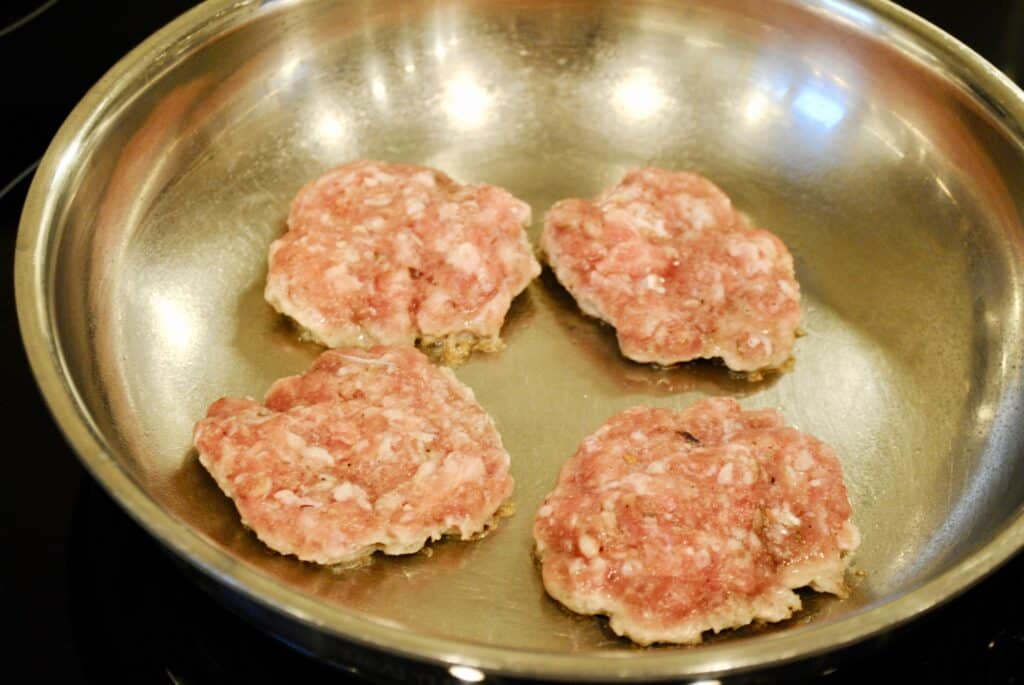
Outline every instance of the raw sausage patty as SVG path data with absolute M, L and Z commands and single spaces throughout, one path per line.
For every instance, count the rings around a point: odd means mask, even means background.
M 699 643 L 703 632 L 741 626 L 755 620 L 780 622 L 802 606 L 794 588 L 806 586 L 841 596 L 845 594 L 844 574 L 851 552 L 860 544 L 839 462 L 828 445 L 785 425 L 776 410 L 743 411 L 733 399 L 706 399 L 683 411 L 637 407 L 617 414 L 586 439 L 562 469 L 556 487 L 540 508 L 534 527 L 537 554 L 548 593 L 576 613 L 609 615 L 612 630 L 639 643 Z
M 508 456 L 491 419 L 449 369 L 435 366 L 416 348 L 370 348 L 325 351 L 305 374 L 278 380 L 270 389 L 262 405 L 251 399 L 223 398 L 214 403 L 195 429 L 194 439 L 200 459 L 222 490 L 234 501 L 242 519 L 266 545 L 279 552 L 322 564 L 349 562 L 379 550 L 387 554 L 408 554 L 447 534 L 469 539 L 483 531 L 512 490 Z
M 619 184 L 602 192 L 595 201 L 568 199 L 555 204 L 547 214 L 540 244 L 554 272 L 585 313 L 614 325 L 622 353 L 630 359 L 667 365 L 699 358 L 721 358 L 733 370 L 750 372 L 782 366 L 790 357 L 800 317 L 800 291 L 794 276 L 792 258 L 784 244 L 770 232 L 748 226 L 719 187 L 696 174 L 645 168 L 628 173 Z
M 386 345 L 439 344 L 446 346 L 447 357 L 454 362 L 474 347 L 492 349 L 498 346 L 500 329 L 511 302 L 540 271 L 523 227 L 530 222 L 530 207 L 502 189 L 488 185 L 462 186 L 438 170 L 417 166 L 358 160 L 330 171 L 303 187 L 294 199 L 288 219 L 288 231 L 271 245 L 265 299 L 277 310 L 293 318 L 316 340 L 330 347 Z

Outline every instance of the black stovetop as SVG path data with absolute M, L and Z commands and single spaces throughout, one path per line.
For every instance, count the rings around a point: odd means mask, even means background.
M 193 4 L 187 0 L 5 0 L 0 3 L 0 55 L 5 85 L 0 117 L 5 144 L 0 161 L 0 282 L 6 283 L 0 339 L 6 364 L 7 424 L 14 432 L 0 507 L 0 537 L 6 554 L 2 587 L 8 600 L 8 635 L 0 645 L 7 682 L 84 683 L 302 683 L 348 682 L 353 676 L 314 661 L 261 632 L 227 610 L 193 584 L 150 537 L 131 521 L 85 473 L 45 410 L 25 360 L 16 323 L 11 273 L 18 217 L 34 166 L 66 114 L 102 73 L 139 41 Z M 831 683 L 860 683 L 872 678 L 892 677 L 920 682 L 1014 683 L 1024 679 L 1024 554 L 968 592 L 924 618 L 850 652 L 820 659 L 792 671 L 765 674 L 758 679 L 821 679 Z M 901 3 L 937 22 L 1015 78 L 1024 77 L 1024 0 L 942 4 L 921 0 Z

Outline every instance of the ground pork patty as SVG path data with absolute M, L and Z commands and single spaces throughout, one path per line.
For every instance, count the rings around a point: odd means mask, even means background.
M 554 272 L 585 313 L 614 325 L 622 353 L 630 359 L 667 365 L 699 358 L 721 358 L 731 369 L 750 372 L 782 366 L 790 357 L 800 317 L 800 291 L 794 275 L 792 258 L 784 244 L 770 232 L 748 226 L 719 187 L 697 174 L 647 168 L 629 172 L 619 184 L 602 192 L 594 202 L 573 198 L 556 203 L 547 214 L 540 244 Z
M 275 381 L 262 405 L 251 399 L 223 398 L 214 403 L 195 429 L 194 440 L 200 460 L 223 491 L 234 501 L 244 523 L 268 546 L 279 552 L 322 564 L 349 562 L 379 550 L 389 555 L 415 552 L 429 540 L 448 534 L 469 538 L 483 531 L 513 489 L 508 457 L 492 420 L 474 399 L 473 393 L 446 368 L 434 366 L 415 347 L 326 350 L 305 374 Z
M 530 207 L 501 188 L 488 185 L 460 185 L 441 172 L 427 167 L 358 160 L 330 171 L 303 187 L 292 202 L 287 232 L 270 246 L 266 299 L 276 309 L 298 322 L 314 339 L 330 347 L 413 344 L 418 340 L 434 343 L 470 342 L 493 348 L 512 300 L 540 271 L 523 227 L 530 222 Z
M 703 631 L 742 626 L 752 621 L 782 621 L 802 606 L 793 588 L 806 587 L 845 596 L 844 574 L 851 553 L 859 544 L 839 462 L 828 445 L 785 425 L 776 410 L 743 411 L 734 399 L 705 399 L 683 411 L 638 407 L 618 413 L 586 439 L 562 469 L 556 487 L 541 506 L 533 530 L 547 593 L 577 613 L 609 615 L 612 630 L 639 643 L 699 643 Z

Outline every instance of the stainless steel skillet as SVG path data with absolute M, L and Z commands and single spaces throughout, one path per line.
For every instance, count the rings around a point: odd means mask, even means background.
M 205 3 L 149 39 L 104 77 L 69 117 L 40 166 L 23 214 L 16 265 L 19 316 L 30 359 L 51 409 L 85 464 L 136 520 L 271 628 L 324 658 L 351 658 L 350 643 L 451 667 L 467 678 L 497 674 L 587 679 L 711 676 L 790 660 L 846 645 L 906 620 L 959 592 L 1024 544 L 1024 459 L 1021 442 L 1022 272 L 1024 245 L 1024 97 L 998 72 L 943 33 L 886 2 L 697 0 L 610 2 L 323 2 Z M 306 179 L 357 156 L 412 161 L 440 167 L 461 180 L 499 183 L 532 203 L 537 221 L 556 198 L 592 194 L 638 164 L 695 169 L 716 180 L 755 221 L 778 232 L 794 252 L 808 310 L 794 371 L 762 385 L 738 382 L 708 364 L 658 371 L 622 360 L 608 331 L 581 317 L 550 277 L 541 278 L 516 304 L 504 333 L 509 348 L 457 369 L 497 421 L 514 460 L 519 514 L 481 543 L 441 543 L 430 556 L 380 560 L 368 568 L 338 574 L 270 554 L 246 532 L 189 450 L 192 424 L 220 394 L 261 394 L 273 379 L 305 368 L 318 349 L 301 344 L 261 300 L 266 245 L 282 231 L 289 198 Z M 681 407 L 709 394 L 737 394 L 746 406 L 780 406 L 792 422 L 833 444 L 841 454 L 864 538 L 850 600 L 807 599 L 808 609 L 788 624 L 721 635 L 700 648 L 635 648 L 611 636 L 598 620 L 569 616 L 544 596 L 529 555 L 531 515 L 578 440 L 619 408 L 641 403 Z

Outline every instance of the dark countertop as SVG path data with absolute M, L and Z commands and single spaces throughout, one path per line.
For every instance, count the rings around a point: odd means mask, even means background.
M 8 636 L 0 648 L 12 682 L 83 683 L 209 683 L 348 682 L 350 675 L 318 663 L 257 630 L 210 598 L 88 477 L 60 435 L 43 404 L 26 363 L 16 323 L 11 274 L 17 221 L 34 166 L 66 114 L 103 72 L 138 42 L 193 4 L 185 0 L 163 0 L 153 3 L 118 0 L 9 0 L 0 7 L 0 64 L 4 65 L 6 101 L 0 115 L 7 140 L 0 166 L 0 277 L 8 290 L 2 301 L 3 323 L 0 344 L 10 362 L 4 374 L 11 398 L 7 424 L 14 429 L 7 493 L 0 501 L 0 534 L 7 556 L 2 583 L 13 609 Z M 784 673 L 762 674 L 757 680 L 825 680 L 831 683 L 860 683 L 879 676 L 924 682 L 1014 683 L 1024 680 L 1024 555 L 1020 555 L 973 589 L 924 618 L 844 654 L 832 655 Z M 902 2 L 957 35 L 1013 77 L 1024 77 L 1024 0 L 980 3 Z

